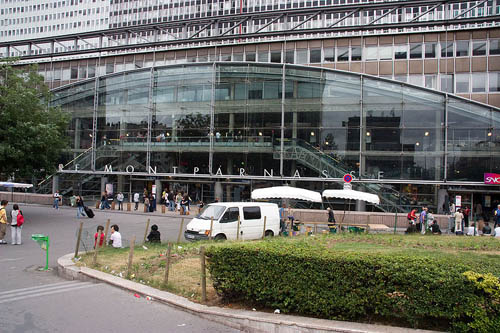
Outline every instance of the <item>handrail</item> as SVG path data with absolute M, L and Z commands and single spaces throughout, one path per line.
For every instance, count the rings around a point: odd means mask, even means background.
M 63 166 L 63 168 L 67 167 L 69 165 L 79 158 L 83 155 L 92 150 L 92 147 L 91 147 L 86 150 L 78 155 L 70 161 Z M 39 183 L 38 182 L 37 187 L 39 187 L 54 176 L 58 172 L 55 172 L 43 180 Z

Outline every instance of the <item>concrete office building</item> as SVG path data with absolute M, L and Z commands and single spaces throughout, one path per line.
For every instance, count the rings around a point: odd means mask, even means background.
M 35 62 L 56 94 L 53 103 L 73 114 L 70 133 L 74 139 L 70 159 L 75 158 L 59 175 L 59 184 L 76 191 L 98 192 L 107 181 L 122 191 L 154 184 L 160 187 L 183 187 L 203 198 L 246 199 L 251 189 L 263 181 L 290 182 L 317 190 L 337 186 L 343 172 L 353 172 L 361 189 L 382 194 L 384 210 L 405 210 L 405 206 L 427 204 L 437 211 L 445 208 L 445 202 L 459 194 L 463 205 L 481 204 L 487 209 L 500 199 L 496 186 L 484 184 L 484 174 L 499 171 L 497 118 L 500 104 L 500 29 L 498 25 L 500 5 L 497 1 L 350 1 L 332 0 L 310 1 L 262 1 L 232 2 L 199 0 L 188 2 L 144 1 L 109 1 L 108 29 L 32 38 L 0 39 L 0 55 L 21 56 L 20 65 Z

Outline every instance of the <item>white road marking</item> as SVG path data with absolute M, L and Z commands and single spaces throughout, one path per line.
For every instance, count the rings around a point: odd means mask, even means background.
M 15 261 L 25 259 L 23 258 L 7 258 L 5 259 L 0 259 L 0 263 L 4 262 Z
M 57 286 L 71 285 L 80 283 L 78 282 L 80 281 L 66 281 L 62 282 L 36 286 L 12 290 L 0 292 L 0 296 L 1 296 L 14 293 L 21 292 L 29 290 L 33 290 L 40 289 L 49 288 Z
M 57 289 L 51 288 L 47 291 L 41 290 L 37 290 L 33 293 L 29 294 L 23 293 L 9 295 L 8 298 L 2 299 L 0 300 L 0 304 L 17 301 L 32 298 L 50 295 L 59 293 L 63 293 L 81 289 L 94 287 L 100 285 L 88 282 L 84 283 L 79 283 L 67 286 L 63 286 Z

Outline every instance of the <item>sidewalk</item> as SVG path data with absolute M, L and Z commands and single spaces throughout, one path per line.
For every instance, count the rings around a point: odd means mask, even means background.
M 153 288 L 148 286 L 85 267 L 77 267 L 72 260 L 73 252 L 58 259 L 58 276 L 71 280 L 77 279 L 82 281 L 103 282 L 123 289 L 132 293 L 136 293 L 143 297 L 150 296 L 153 300 L 158 301 L 207 319 L 247 332 L 276 332 L 283 333 L 316 332 L 322 333 L 331 332 L 356 333 L 398 333 L 411 332 L 415 333 L 434 332 L 425 330 L 418 330 L 388 326 L 319 319 L 306 317 L 241 310 L 208 306 L 192 302 L 180 296 Z

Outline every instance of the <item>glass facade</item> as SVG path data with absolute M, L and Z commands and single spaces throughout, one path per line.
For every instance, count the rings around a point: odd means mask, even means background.
M 214 63 L 162 66 L 109 75 L 77 83 L 55 90 L 52 103 L 71 113 L 72 121 L 67 134 L 73 138 L 72 152 L 76 158 L 69 168 L 83 170 L 163 177 L 195 177 L 235 179 L 308 180 L 310 185 L 338 181 L 345 173 L 353 172 L 361 189 L 382 195 L 395 189 L 379 182 L 407 184 L 442 183 L 449 181 L 482 181 L 484 172 L 494 172 L 500 169 L 500 110 L 443 93 L 366 75 L 295 65 L 247 63 Z M 384 205 L 408 204 L 402 196 L 393 200 L 388 193 Z

